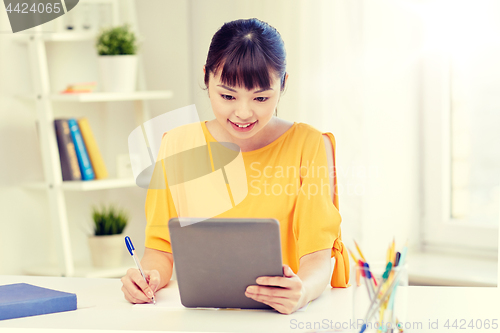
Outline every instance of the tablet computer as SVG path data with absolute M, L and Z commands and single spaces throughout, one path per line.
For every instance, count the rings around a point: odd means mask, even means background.
M 245 290 L 250 285 L 256 285 L 256 278 L 260 276 L 283 276 L 279 222 L 274 219 L 240 218 L 229 219 L 225 218 L 211 218 L 192 224 L 181 226 L 178 218 L 173 218 L 168 221 L 174 262 L 181 301 L 184 307 L 234 308 L 249 309 L 271 309 L 268 305 L 254 300 L 245 296 Z

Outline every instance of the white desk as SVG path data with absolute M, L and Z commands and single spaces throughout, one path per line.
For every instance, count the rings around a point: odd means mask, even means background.
M 342 323 L 349 322 L 351 314 L 351 288 L 343 289 L 328 289 L 316 300 L 311 303 L 305 312 L 297 312 L 290 315 L 283 315 L 273 311 L 177 309 L 139 309 L 126 301 L 121 291 L 120 279 L 73 278 L 22 276 L 0 276 L 0 285 L 23 282 L 77 294 L 78 302 L 78 309 L 74 311 L 0 321 L 0 333 L 7 332 L 11 333 L 21 332 L 13 328 L 27 328 L 29 332 L 37 329 L 68 329 L 83 333 L 86 329 L 93 333 L 99 330 L 173 331 L 184 332 L 309 332 L 314 330 L 292 328 L 294 323 L 321 322 L 325 320 Z M 406 332 L 500 332 L 500 326 L 497 330 L 489 329 L 464 329 L 447 329 L 442 326 L 446 319 L 466 319 L 468 324 L 471 319 L 496 319 L 500 323 L 500 292 L 495 288 L 425 287 L 408 287 L 409 296 L 408 315 L 408 322 L 421 322 L 424 329 L 405 329 Z M 439 320 L 439 329 L 428 329 L 429 320 L 434 321 Z

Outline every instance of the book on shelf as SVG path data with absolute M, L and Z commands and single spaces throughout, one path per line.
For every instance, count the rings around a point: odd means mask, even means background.
M 76 119 L 55 119 L 54 122 L 59 151 L 63 181 L 80 180 L 104 179 L 108 177 L 108 172 L 92 131 L 89 123 L 87 117 L 83 117 Z M 90 169 L 94 176 L 90 176 Z M 87 179 L 84 176 L 86 171 Z
M 83 83 L 77 83 L 68 85 L 65 90 L 60 93 L 66 94 L 69 93 L 90 93 L 94 91 L 96 87 L 97 83 L 98 82 L 85 82 Z
M 77 156 L 67 119 L 55 119 L 54 123 L 58 145 L 63 181 L 81 180 L 82 178 Z
M 94 136 L 87 118 L 85 117 L 80 117 L 77 121 L 90 159 L 93 168 L 95 173 L 95 179 L 104 179 L 108 177 L 108 172 L 105 165 L 101 154 Z
M 77 120 L 73 118 L 68 119 L 68 123 L 75 148 L 80 168 L 82 175 L 82 180 L 91 180 L 95 179 L 95 174 L 82 136 Z
M 32 316 L 59 312 L 77 310 L 77 298 L 76 294 L 64 292 L 36 286 L 24 283 L 8 284 L 0 286 L 0 320 Z

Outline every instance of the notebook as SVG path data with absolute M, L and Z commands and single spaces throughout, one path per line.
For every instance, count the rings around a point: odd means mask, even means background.
M 77 299 L 76 294 L 68 293 L 40 287 L 24 283 L 19 283 L 15 284 L 5 285 L 0 286 L 0 320 L 10 319 L 31 316 L 67 311 L 76 310 L 77 306 Z

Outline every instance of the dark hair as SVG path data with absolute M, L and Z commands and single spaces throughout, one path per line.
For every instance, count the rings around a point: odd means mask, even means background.
M 205 85 L 208 87 L 210 73 L 216 73 L 222 68 L 221 81 L 225 84 L 232 86 L 242 86 L 249 90 L 256 88 L 270 89 L 271 81 L 270 73 L 274 74 L 281 79 L 281 92 L 284 88 L 286 71 L 286 55 L 284 43 L 278 31 L 268 24 L 255 18 L 237 20 L 225 23 L 214 35 L 211 42 L 205 66 Z

